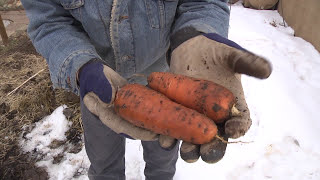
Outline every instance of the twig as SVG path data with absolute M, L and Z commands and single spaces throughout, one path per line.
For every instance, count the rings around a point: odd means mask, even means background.
M 17 87 L 13 90 L 6 95 L 8 96 L 12 94 L 25 84 L 30 80 L 39 74 L 46 69 L 43 69 L 41 70 L 29 78 Z
M 79 117 L 78 120 L 82 130 L 82 132 L 84 132 L 83 123 L 82 125 L 82 120 L 80 118 L 82 117 Z

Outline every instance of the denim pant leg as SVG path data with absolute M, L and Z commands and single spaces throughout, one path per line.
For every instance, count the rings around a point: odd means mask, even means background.
M 88 174 L 90 180 L 106 180 L 104 179 L 113 180 L 125 180 L 125 138 L 119 135 L 114 132 L 109 128 L 103 124 L 100 120 L 87 109 L 82 100 L 81 101 L 81 111 L 82 119 L 84 130 L 84 135 L 86 151 L 88 156 L 91 163 Z
M 146 162 L 146 166 L 144 172 L 146 179 L 147 180 L 172 180 L 176 170 L 176 163 L 178 158 L 178 154 L 179 146 L 180 142 L 178 140 L 175 146 L 170 150 L 166 150 L 160 147 L 159 142 L 157 141 L 142 141 L 144 161 Z

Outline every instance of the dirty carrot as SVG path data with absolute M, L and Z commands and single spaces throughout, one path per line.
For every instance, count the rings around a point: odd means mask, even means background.
M 222 86 L 213 82 L 201 79 L 198 79 L 182 75 L 175 74 L 166 72 L 154 72 L 149 75 L 148 79 L 148 83 L 149 87 L 163 94 L 168 97 L 174 101 L 187 107 L 195 110 L 207 116 L 213 120 L 217 123 L 221 123 L 230 118 L 234 114 L 238 113 L 237 109 L 234 107 L 235 101 L 233 94 L 229 90 Z
M 210 142 L 217 134 L 217 127 L 212 120 L 192 109 L 190 109 L 172 101 L 165 96 L 157 92 L 142 85 L 136 84 L 128 84 L 120 89 L 117 93 L 114 103 L 115 110 L 118 115 L 128 121 L 137 126 L 148 129 L 154 132 L 172 137 L 196 144 L 202 144 Z

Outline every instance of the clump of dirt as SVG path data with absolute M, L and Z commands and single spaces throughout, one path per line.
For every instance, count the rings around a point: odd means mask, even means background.
M 39 168 L 35 164 L 39 158 L 23 152 L 19 144 L 21 138 L 33 129 L 34 123 L 40 120 L 44 117 L 52 113 L 54 109 L 63 104 L 68 106 L 64 113 L 68 119 L 73 122 L 72 126 L 66 135 L 68 141 L 74 145 L 71 151 L 75 153 L 80 152 L 82 145 L 81 137 L 82 133 L 82 128 L 80 116 L 79 98 L 72 93 L 59 89 L 53 89 L 49 73 L 46 62 L 35 50 L 25 31 L 21 31 L 10 37 L 8 46 L 0 46 L 0 138 L 0 179 L 48 179 L 48 175 L 45 169 Z M 30 80 L 10 95 L 7 95 L 33 75 L 43 69 L 46 69 Z M 56 164 L 63 158 L 59 156 L 55 160 Z M 54 146 L 59 146 L 58 142 Z

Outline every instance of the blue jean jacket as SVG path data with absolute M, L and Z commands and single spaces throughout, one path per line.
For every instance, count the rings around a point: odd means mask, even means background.
M 179 30 L 185 27 L 191 26 L 200 32 L 207 33 L 215 32 L 225 37 L 227 36 L 229 20 L 229 10 L 227 4 L 227 0 L 21 0 L 25 9 L 30 22 L 28 29 L 29 36 L 38 52 L 47 60 L 53 85 L 73 92 L 79 94 L 76 78 L 78 70 L 83 65 L 93 58 L 99 58 L 107 65 L 124 77 L 130 79 L 135 73 L 143 73 L 147 74 L 152 71 L 163 71 L 168 68 L 165 59 L 165 55 L 170 45 L 170 35 Z

